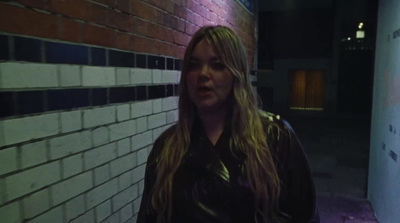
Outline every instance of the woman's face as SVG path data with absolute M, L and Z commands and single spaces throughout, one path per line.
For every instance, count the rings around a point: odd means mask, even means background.
M 233 78 L 231 73 L 218 57 L 214 49 L 214 47 L 205 40 L 201 40 L 196 46 L 189 60 L 189 68 L 186 81 L 190 98 L 196 106 L 199 112 L 206 111 L 216 111 L 216 109 L 226 109 L 228 105 L 228 99 L 231 93 L 233 82 Z

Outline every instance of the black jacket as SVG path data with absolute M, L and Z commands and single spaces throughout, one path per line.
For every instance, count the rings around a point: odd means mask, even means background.
M 199 120 L 195 119 L 192 129 L 190 147 L 175 175 L 173 185 L 173 211 L 172 222 L 182 222 L 195 223 L 199 222 L 232 223 L 254 223 L 256 210 L 253 193 L 250 189 L 245 176 L 245 156 L 238 152 L 234 154 L 229 147 L 229 142 L 231 135 L 231 128 L 227 125 L 215 146 L 209 141 Z M 272 152 L 279 176 L 282 184 L 280 198 L 280 210 L 291 217 L 289 223 L 309 223 L 319 222 L 314 186 L 307 158 L 295 134 L 289 124 L 272 114 L 267 114 L 262 120 L 264 128 L 267 134 L 267 143 Z M 163 147 L 164 140 L 174 131 L 175 125 L 161 135 L 155 142 L 147 163 L 145 178 L 145 186 L 137 223 L 151 223 L 156 222 L 156 215 L 151 205 L 151 190 L 155 182 L 157 174 L 156 169 L 156 161 Z

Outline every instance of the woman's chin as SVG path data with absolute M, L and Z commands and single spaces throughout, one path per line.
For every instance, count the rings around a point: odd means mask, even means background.
M 197 111 L 201 113 L 207 113 L 216 112 L 227 109 L 228 105 L 227 107 L 226 104 L 220 103 L 200 103 L 195 107 L 197 107 Z

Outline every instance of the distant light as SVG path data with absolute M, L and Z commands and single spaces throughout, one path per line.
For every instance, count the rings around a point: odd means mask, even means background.
M 362 30 L 358 30 L 356 33 L 356 37 L 357 39 L 361 39 L 365 38 L 365 32 Z
M 351 39 L 351 37 L 349 37 L 346 39 L 350 41 Z
M 359 22 L 358 28 L 361 29 L 362 29 L 364 24 L 361 22 L 360 24 Z

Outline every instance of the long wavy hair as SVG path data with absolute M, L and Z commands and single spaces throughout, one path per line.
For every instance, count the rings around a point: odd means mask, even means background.
M 189 68 L 189 60 L 197 44 L 204 39 L 212 45 L 220 59 L 229 70 L 233 77 L 232 104 L 233 109 L 231 121 L 232 135 L 230 142 L 230 149 L 242 152 L 246 156 L 245 171 L 249 185 L 254 194 L 257 210 L 255 214 L 255 219 L 262 218 L 264 222 L 278 222 L 279 218 L 278 204 L 280 191 L 280 182 L 271 152 L 266 141 L 267 136 L 262 124 L 256 96 L 252 88 L 249 77 L 249 70 L 245 50 L 238 36 L 230 28 L 223 26 L 205 26 L 196 32 L 190 42 L 186 50 L 183 61 L 179 90 L 179 118 L 176 127 L 165 141 L 157 166 L 157 177 L 151 199 L 152 206 L 158 214 L 158 222 L 169 222 L 172 214 L 172 192 L 174 176 L 190 144 L 190 137 L 192 125 L 196 110 L 194 105 L 190 98 L 186 81 Z

